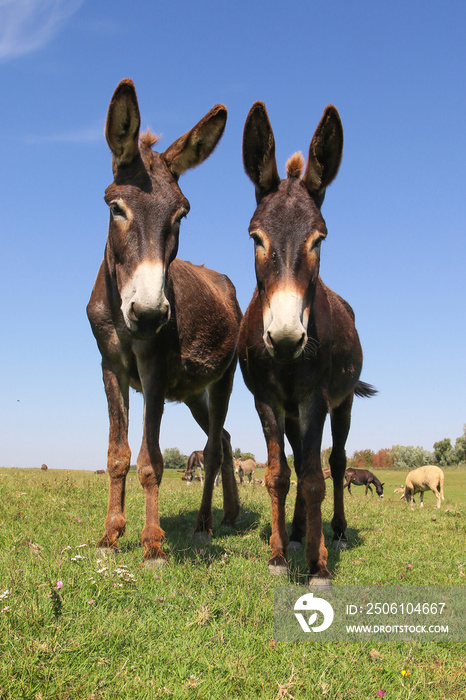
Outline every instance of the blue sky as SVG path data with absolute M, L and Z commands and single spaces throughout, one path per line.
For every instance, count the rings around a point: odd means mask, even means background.
M 0 4 L 0 70 L 1 230 L 0 465 L 23 467 L 105 468 L 107 444 L 107 410 L 100 369 L 100 357 L 84 312 L 105 246 L 108 216 L 102 193 L 111 180 L 111 157 L 102 132 L 112 91 L 124 76 L 135 80 L 143 124 L 162 135 L 161 150 L 192 126 L 215 104 L 222 101 L 230 111 L 225 135 L 211 158 L 179 181 L 192 209 L 181 230 L 179 256 L 227 273 L 235 284 L 244 311 L 254 288 L 253 247 L 246 230 L 255 204 L 253 187 L 242 170 L 241 133 L 249 108 L 256 99 L 265 101 L 276 138 L 278 167 L 283 176 L 286 159 L 298 149 L 305 153 L 326 103 L 336 104 L 343 121 L 345 143 L 342 166 L 322 208 L 329 232 L 322 249 L 321 274 L 324 281 L 353 305 L 365 356 L 362 378 L 379 388 L 379 397 L 355 401 L 348 451 L 410 443 L 430 449 L 436 440 L 461 435 L 466 418 L 465 344 L 466 174 L 466 51 L 465 47 L 466 7 L 463 2 L 375 2 L 371 0 L 216 2 L 140 2 L 73 0 L 4 0 Z M 252 401 L 238 370 L 226 425 L 234 446 L 266 459 L 265 443 Z M 167 405 L 162 425 L 161 448 L 177 446 L 185 454 L 204 446 L 204 437 L 184 406 Z M 142 399 L 132 394 L 130 442 L 135 461 L 141 436 Z M 322 446 L 331 445 L 327 426 Z

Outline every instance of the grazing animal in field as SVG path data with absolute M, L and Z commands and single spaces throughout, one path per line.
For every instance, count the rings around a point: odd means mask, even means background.
M 105 470 L 101 469 L 98 470 L 97 469 L 95 473 L 99 475 L 101 474 L 105 474 Z
M 48 470 L 48 467 L 45 463 L 41 465 L 41 470 L 45 471 Z
M 441 508 L 441 501 L 444 500 L 444 473 L 442 469 L 434 465 L 425 465 L 409 472 L 406 479 L 404 494 L 404 499 L 409 503 L 416 493 L 420 493 L 420 507 L 423 508 L 423 495 L 425 491 L 431 490 L 436 495 L 436 507 Z
M 382 498 L 384 497 L 383 488 L 384 483 L 381 483 L 379 479 L 371 472 L 369 470 L 348 468 L 345 473 L 345 481 L 344 488 L 348 488 L 348 491 L 351 495 L 351 484 L 358 486 L 361 485 L 365 485 L 365 494 L 366 496 L 369 489 L 373 496 L 371 484 L 375 487 L 377 495 Z
M 243 484 L 245 475 L 248 479 L 248 483 L 251 484 L 251 481 L 255 473 L 256 464 L 253 459 L 249 458 L 243 461 L 241 458 L 235 458 L 235 472 L 238 473 L 240 479 L 240 483 Z
M 323 473 L 324 479 L 327 479 L 331 477 L 331 470 L 329 469 L 323 469 Z
M 159 444 L 160 425 L 165 400 L 183 401 L 208 437 L 204 452 L 206 474 L 201 505 L 195 527 L 198 539 L 209 539 L 212 529 L 212 494 L 216 472 L 221 469 L 223 488 L 224 522 L 233 523 L 239 512 L 239 498 L 234 475 L 230 437 L 223 427 L 228 407 L 236 363 L 236 345 L 241 315 L 233 284 L 224 275 L 176 258 L 181 221 L 191 206 L 178 185 L 179 175 L 205 161 L 214 149 L 224 130 L 228 111 L 223 105 L 217 105 L 188 132 L 179 138 L 161 154 L 151 149 L 157 139 L 150 131 L 139 136 L 140 114 L 133 81 L 124 80 L 117 86 L 109 106 L 105 133 L 112 155 L 114 181 L 106 188 L 105 199 L 110 211 L 110 222 L 104 256 L 87 309 L 89 320 L 102 356 L 102 368 L 110 421 L 108 460 L 110 486 L 105 531 L 98 547 L 116 547 L 118 538 L 125 532 L 125 481 L 130 465 L 128 438 L 129 386 L 142 393 L 144 398 L 143 438 L 137 461 L 137 473 L 145 495 L 145 522 L 141 537 L 145 560 L 163 561 L 166 557 L 160 546 L 165 535 L 160 526 L 158 506 L 159 488 L 163 471 L 163 459 Z
M 321 440 L 326 415 L 330 411 L 333 439 L 330 465 L 334 483 L 333 547 L 346 547 L 346 523 L 343 501 L 343 478 L 346 467 L 345 445 L 349 429 L 353 395 L 372 396 L 376 390 L 359 380 L 362 364 L 362 352 L 354 322 L 354 314 L 349 304 L 326 286 L 319 277 L 320 247 L 328 232 L 320 210 L 327 188 L 338 172 L 342 153 L 343 133 L 340 118 L 335 107 L 327 106 L 311 142 L 305 173 L 301 176 L 304 160 L 300 153 L 290 157 L 286 167 L 286 178 L 281 180 L 276 166 L 274 137 L 264 103 L 256 102 L 247 116 L 243 139 L 243 161 L 246 172 L 255 186 L 257 206 L 249 227 L 249 233 L 254 242 L 257 286 L 241 325 L 238 346 L 238 356 L 245 383 L 253 394 L 267 444 L 268 458 L 265 482 L 271 499 L 272 523 L 270 573 L 287 571 L 288 536 L 285 525 L 285 501 L 290 485 L 290 473 L 285 454 L 284 435 L 288 438 L 293 451 L 298 487 L 289 545 L 296 547 L 307 537 L 306 553 L 311 584 L 328 585 L 332 576 L 327 568 L 327 555 L 322 530 L 321 504 L 325 494 L 325 484 L 321 466 Z
M 193 481 L 197 475 L 195 473 L 197 468 L 199 478 L 202 482 L 202 469 L 204 469 L 204 456 L 202 450 L 198 450 L 192 452 L 188 459 L 186 469 L 182 479 L 188 481 Z

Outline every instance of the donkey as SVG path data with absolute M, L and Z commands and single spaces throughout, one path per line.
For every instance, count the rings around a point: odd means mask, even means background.
M 165 399 L 184 402 L 208 437 L 204 452 L 206 478 L 195 530 L 199 539 L 209 539 L 212 531 L 212 492 L 216 472 L 221 469 L 223 480 L 224 522 L 233 523 L 239 511 L 239 497 L 234 473 L 230 437 L 223 427 L 229 402 L 236 362 L 236 347 L 241 315 L 233 285 L 227 277 L 206 268 L 176 259 L 181 219 L 188 213 L 190 205 L 178 186 L 179 175 L 203 162 L 213 151 L 224 130 L 228 111 L 223 105 L 217 105 L 195 126 L 160 154 L 151 149 L 157 139 L 150 131 L 139 136 L 140 115 L 134 83 L 126 78 L 117 87 L 109 105 L 105 135 L 112 154 L 114 180 L 106 190 L 105 200 L 110 210 L 110 222 L 104 256 L 87 309 L 88 317 L 102 357 L 103 379 L 108 402 L 109 422 L 108 470 L 110 477 L 109 501 L 104 534 L 97 547 L 116 548 L 118 539 L 125 531 L 125 481 L 130 465 L 128 438 L 129 386 L 142 393 L 144 398 L 143 438 L 137 462 L 137 473 L 145 495 L 145 523 L 141 536 L 145 560 L 159 562 L 167 558 L 161 547 L 164 533 L 160 526 L 158 507 L 159 489 L 163 471 L 163 460 L 159 444 L 160 425 Z
M 373 496 L 371 484 L 375 487 L 377 495 L 382 498 L 384 497 L 383 490 L 384 483 L 379 480 L 373 473 L 368 470 L 348 468 L 345 473 L 345 481 L 344 488 L 348 488 L 348 491 L 351 495 L 351 484 L 358 486 L 361 485 L 365 485 L 365 495 L 367 496 L 368 488 Z
M 202 482 L 202 469 L 204 469 L 204 456 L 202 450 L 196 450 L 191 453 L 188 459 L 185 472 L 182 479 L 190 482 L 194 481 L 196 477 L 196 469 L 198 470 L 200 479 Z
M 255 473 L 256 464 L 254 460 L 249 458 L 243 461 L 241 458 L 236 458 L 234 461 L 235 471 L 239 476 L 241 486 L 244 482 L 244 477 L 248 477 L 248 482 L 250 485 Z
M 253 394 L 267 444 L 268 458 L 265 482 L 271 499 L 272 521 L 270 573 L 287 571 L 286 555 L 289 541 L 285 523 L 285 501 L 290 485 L 290 472 L 284 452 L 284 434 L 291 444 L 298 481 L 289 547 L 298 548 L 306 535 L 309 584 L 326 587 L 331 583 L 322 529 L 321 503 L 326 492 L 320 457 L 322 433 L 326 415 L 330 412 L 333 442 L 330 464 L 334 485 L 333 547 L 337 549 L 346 547 L 346 523 L 343 501 L 343 478 L 346 466 L 345 444 L 349 430 L 353 395 L 371 396 L 376 390 L 359 380 L 362 364 L 362 352 L 351 307 L 323 283 L 319 276 L 320 247 L 328 232 L 320 210 L 327 187 L 336 176 L 342 156 L 343 132 L 339 114 L 334 106 L 327 106 L 311 142 L 305 173 L 301 178 L 304 160 L 300 152 L 291 157 L 286 166 L 287 177 L 281 180 L 277 171 L 274 136 L 264 103 L 256 101 L 248 114 L 243 134 L 243 159 L 245 170 L 255 186 L 257 206 L 249 227 L 249 233 L 254 242 L 257 286 L 241 324 L 238 345 L 238 356 L 245 383 Z

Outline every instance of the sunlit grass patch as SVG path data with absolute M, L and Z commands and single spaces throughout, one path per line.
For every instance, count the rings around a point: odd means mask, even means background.
M 273 640 L 273 604 L 276 579 L 268 575 L 270 503 L 264 487 L 240 487 L 241 511 L 235 528 L 219 527 L 222 516 L 221 488 L 214 490 L 214 536 L 211 544 L 197 547 L 192 536 L 201 494 L 200 484 L 189 488 L 175 475 L 163 480 L 161 500 L 161 523 L 166 533 L 165 551 L 170 555 L 169 566 L 153 570 L 143 566 L 140 533 L 143 523 L 143 494 L 136 475 L 130 475 L 127 487 L 127 531 L 120 543 L 120 551 L 103 557 L 95 547 L 103 532 L 107 500 L 108 477 L 91 474 L 33 470 L 0 470 L 2 496 L 0 524 L 0 698 L 63 700 L 174 698 L 253 698 L 269 700 L 291 696 L 296 700 L 315 698 L 376 698 L 378 690 L 386 692 L 385 699 L 463 699 L 465 644 L 379 644 L 375 649 L 369 644 L 283 644 Z M 464 551 L 466 484 L 458 481 L 446 479 L 445 504 L 439 512 L 425 498 L 425 509 L 411 508 L 387 491 L 383 501 L 353 488 L 354 497 L 346 496 L 349 549 L 338 554 L 329 549 L 329 562 L 336 584 L 365 583 L 464 584 L 466 565 Z M 290 558 L 289 582 L 305 583 L 305 548 Z M 331 539 L 332 489 L 329 481 L 323 511 L 326 540 Z M 294 491 L 289 492 L 286 517 L 291 521 Z M 400 477 L 391 474 L 394 489 Z

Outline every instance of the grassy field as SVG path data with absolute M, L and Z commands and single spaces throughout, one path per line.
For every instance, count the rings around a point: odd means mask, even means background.
M 316 643 L 285 644 L 273 641 L 273 588 L 288 581 L 268 575 L 270 520 L 269 498 L 263 487 L 240 487 L 242 508 L 236 531 L 218 527 L 222 516 L 220 490 L 216 489 L 214 504 L 215 535 L 212 544 L 196 551 L 192 539 L 196 510 L 200 500 L 200 484 L 188 488 L 177 473 L 166 471 L 162 487 L 161 513 L 170 565 L 156 571 L 143 567 L 139 536 L 143 523 L 143 495 L 136 475 L 130 474 L 127 492 L 127 533 L 117 554 L 101 558 L 94 545 L 102 534 L 106 508 L 108 477 L 86 472 L 0 469 L 0 699 L 33 700 L 175 698 L 298 700 L 321 698 L 365 700 L 384 696 L 386 700 L 462 699 L 466 697 L 466 644 L 440 643 Z M 408 506 L 392 491 L 404 481 L 401 473 L 377 473 L 385 484 L 385 499 L 364 495 L 363 487 L 353 487 L 354 497 L 346 496 L 349 546 L 346 552 L 329 554 L 329 564 L 336 584 L 465 584 L 466 471 L 446 471 L 444 505 L 436 511 L 434 494 L 426 494 L 424 510 Z M 291 561 L 288 582 L 306 583 L 304 555 L 298 552 Z M 327 481 L 324 521 L 327 543 L 331 538 L 331 481 Z M 291 519 L 294 486 L 286 508 Z

